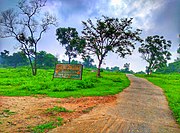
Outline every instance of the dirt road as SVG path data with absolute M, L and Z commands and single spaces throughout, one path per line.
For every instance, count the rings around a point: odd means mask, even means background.
M 178 124 L 176 124 L 175 120 L 172 115 L 172 113 L 169 108 L 166 98 L 163 93 L 162 89 L 156 86 L 144 79 L 138 78 L 132 75 L 128 75 L 128 77 L 131 81 L 131 85 L 121 93 L 117 95 L 117 100 L 114 104 L 104 105 L 100 105 L 94 109 L 88 114 L 82 115 L 82 116 L 63 126 L 57 128 L 50 131 L 50 133 L 95 133 L 139 133 L 137 132 L 146 133 L 180 133 L 180 128 Z

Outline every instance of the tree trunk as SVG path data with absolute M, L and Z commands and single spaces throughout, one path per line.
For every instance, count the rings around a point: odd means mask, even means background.
M 147 69 L 147 75 L 150 75 L 151 73 L 151 67 L 150 65 Z
M 34 58 L 33 71 L 33 76 L 36 76 L 37 74 L 37 43 L 35 43 L 34 55 L 35 57 Z
M 37 72 L 37 55 L 35 51 L 35 53 L 34 66 L 34 74 L 32 75 L 36 76 Z
M 100 74 L 100 72 L 102 62 L 102 60 L 99 61 L 99 62 L 97 74 L 97 78 L 98 77 L 102 76 Z
M 37 72 L 37 70 L 36 66 L 33 66 L 36 64 L 33 64 L 32 60 L 28 54 L 28 57 L 30 64 L 32 72 L 32 75 L 35 76 L 36 76 Z M 36 68 L 36 69 L 35 70 L 35 68 Z
M 68 62 L 70 65 L 71 61 L 71 58 L 72 57 L 68 56 L 69 58 Z

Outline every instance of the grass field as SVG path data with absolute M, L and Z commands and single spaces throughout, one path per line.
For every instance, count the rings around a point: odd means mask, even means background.
M 130 83 L 127 77 L 123 74 L 115 72 L 103 72 L 101 73 L 102 77 L 101 78 L 97 78 L 95 72 L 91 72 L 91 70 L 89 69 L 84 69 L 83 72 L 83 78 L 84 79 L 80 80 L 60 79 L 56 78 L 52 81 L 52 78 L 54 70 L 47 70 L 39 69 L 38 71 L 38 75 L 36 76 L 32 76 L 30 69 L 29 70 L 24 68 L 12 68 L 10 69 L 0 68 L 0 95 L 9 96 L 30 96 L 39 94 L 48 96 L 53 97 L 63 98 L 64 97 L 72 97 L 93 96 L 97 96 L 112 95 L 122 91 L 123 89 L 127 87 Z
M 180 74 L 176 73 L 178 74 L 154 74 L 147 76 L 149 75 L 143 75 L 139 74 L 135 75 L 141 77 L 148 79 L 151 82 L 160 87 L 163 89 L 169 103 L 169 105 L 171 109 L 172 110 L 174 115 L 176 118 L 178 123 L 180 124 Z

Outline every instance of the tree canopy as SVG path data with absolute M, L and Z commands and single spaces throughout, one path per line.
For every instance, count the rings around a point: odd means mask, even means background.
M 133 30 L 131 26 L 132 22 L 132 18 L 121 18 L 123 19 L 113 18 L 112 18 L 104 16 L 100 19 L 97 19 L 95 25 L 90 18 L 89 20 L 88 18 L 87 22 L 83 21 L 83 32 L 82 30 L 83 37 L 86 41 L 85 47 L 83 52 L 84 52 L 83 56 L 90 55 L 96 55 L 99 62 L 98 65 L 98 71 L 97 75 L 99 78 L 100 74 L 100 69 L 103 62 L 103 61 L 107 55 L 108 52 L 113 52 L 118 53 L 119 56 L 123 58 L 127 55 L 132 54 L 132 50 L 136 47 L 134 46 L 137 40 L 138 41 L 142 41 L 140 37 L 138 36 L 141 34 L 141 30 L 137 29 Z
M 68 56 L 69 60 L 69 64 L 71 63 L 71 59 L 74 58 L 76 58 L 79 50 L 78 51 L 79 47 L 79 43 L 81 41 L 79 41 L 80 39 L 78 35 L 78 33 L 75 28 L 67 27 L 69 28 L 58 28 L 56 31 L 57 40 L 61 43 L 59 44 L 62 44 L 63 47 L 64 45 L 66 50 L 65 54 Z
M 94 59 L 93 59 L 89 56 L 88 56 L 83 59 L 84 63 L 83 61 L 83 66 L 89 68 L 93 68 L 95 66 L 92 64 L 94 61 Z
M 142 55 L 141 57 L 148 63 L 147 70 L 146 69 L 147 73 L 148 74 L 157 69 L 161 68 L 165 66 L 167 62 L 167 60 L 170 60 L 171 52 L 170 54 L 169 50 L 171 46 L 171 41 L 166 41 L 163 36 L 160 36 L 156 35 L 154 36 L 148 36 L 145 40 L 143 44 L 142 42 L 140 49 L 139 47 L 139 51 Z
M 41 51 L 37 53 L 37 66 L 40 68 L 54 68 L 56 63 L 58 62 L 58 59 L 53 55 L 44 51 Z

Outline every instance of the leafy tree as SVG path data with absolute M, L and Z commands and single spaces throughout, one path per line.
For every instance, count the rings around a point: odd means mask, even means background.
M 41 51 L 37 53 L 37 64 L 39 68 L 52 68 L 56 65 L 54 64 L 57 63 L 58 59 L 53 55 L 44 51 Z
M 141 32 L 139 29 L 133 30 L 131 26 L 132 22 L 132 18 L 129 19 L 127 18 L 122 19 L 114 18 L 103 16 L 103 18 L 101 19 L 97 19 L 96 24 L 93 24 L 92 20 L 88 19 L 87 22 L 82 21 L 84 28 L 82 32 L 83 36 L 83 37 L 86 41 L 83 56 L 90 55 L 96 55 L 99 63 L 98 64 L 98 69 L 97 76 L 100 77 L 100 69 L 104 59 L 107 56 L 108 52 L 113 52 L 118 53 L 120 57 L 124 58 L 127 54 L 132 54 L 132 50 L 135 48 L 134 45 L 136 41 L 141 41 L 140 37 L 139 36 Z
M 157 68 L 156 73 L 172 73 L 176 72 L 180 73 L 180 61 L 176 61 L 172 63 L 170 63 L 166 66 L 158 69 Z
M 50 13 L 45 13 L 44 15 L 40 12 L 43 7 L 45 6 L 46 2 L 46 0 L 21 0 L 18 4 L 18 6 L 19 12 L 14 11 L 16 10 L 11 9 L 1 12 L 0 19 L 0 37 L 3 38 L 12 37 L 16 39 L 20 44 L 20 48 L 27 56 L 29 60 L 32 70 L 32 74 L 35 75 L 37 74 L 37 66 L 36 68 L 37 60 L 37 47 L 38 43 L 42 37 L 43 33 L 45 33 L 49 27 L 51 25 L 55 25 L 56 23 L 56 18 L 49 14 Z
M 133 74 L 135 73 L 131 70 L 130 69 L 130 63 L 125 63 L 123 67 L 125 67 L 119 71 L 121 72 L 124 73 L 129 73 Z
M 130 64 L 131 63 L 125 63 L 124 66 L 125 72 L 129 72 Z
M 78 33 L 75 28 L 67 27 L 69 28 L 58 28 L 56 31 L 57 40 L 58 40 L 63 47 L 64 45 L 66 50 L 65 54 L 68 56 L 69 60 L 69 64 L 71 63 L 71 59 L 74 58 L 76 58 L 78 53 L 78 39 L 79 41 Z
M 156 35 L 154 36 L 149 36 L 146 38 L 144 43 L 142 43 L 140 49 L 139 47 L 139 51 L 142 55 L 142 58 L 146 61 L 148 62 L 147 70 L 147 74 L 149 74 L 154 70 L 161 68 L 166 65 L 168 59 L 169 60 L 170 60 L 171 52 L 170 54 L 169 50 L 171 46 L 171 41 L 166 41 L 163 36 L 160 36 Z
M 85 57 L 83 60 L 84 62 L 83 63 L 84 67 L 91 68 L 93 67 L 93 64 L 92 64 L 94 61 L 94 59 L 93 59 L 89 56 Z
M 108 67 L 106 67 L 107 72 L 108 71 L 110 71 L 112 70 Z

